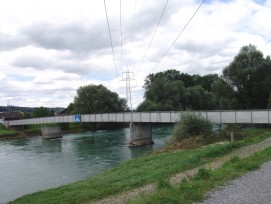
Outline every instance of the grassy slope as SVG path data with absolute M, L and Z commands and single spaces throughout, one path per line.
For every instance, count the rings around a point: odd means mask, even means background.
M 47 203 L 83 203 L 91 200 L 95 200 L 109 195 L 128 190 L 148 183 L 157 182 L 168 178 L 175 173 L 184 171 L 201 165 L 204 163 L 208 162 L 208 158 L 210 159 L 224 155 L 236 148 L 253 143 L 258 142 L 271 135 L 270 131 L 262 130 L 250 130 L 246 132 L 247 136 L 246 140 L 232 144 L 211 146 L 205 148 L 162 153 L 149 155 L 141 158 L 131 160 L 126 162 L 111 170 L 105 172 L 101 174 L 76 183 L 49 190 L 27 195 L 14 201 L 13 203 Z M 253 135 L 257 135 L 257 137 L 250 137 Z
M 241 176 L 249 171 L 259 168 L 262 163 L 271 160 L 271 148 L 268 148 L 260 152 L 256 153 L 249 157 L 245 159 L 240 160 L 238 157 L 234 157 L 229 161 L 224 164 L 223 167 L 213 171 L 203 168 L 199 170 L 197 174 L 192 179 L 183 181 L 182 183 L 176 186 L 171 186 L 168 181 L 160 181 L 158 187 L 153 195 L 144 195 L 140 198 L 129 202 L 129 203 L 134 204 L 152 204 L 176 203 L 191 204 L 196 202 L 203 201 L 206 197 L 206 193 L 211 190 L 218 186 L 223 186 L 229 181 Z

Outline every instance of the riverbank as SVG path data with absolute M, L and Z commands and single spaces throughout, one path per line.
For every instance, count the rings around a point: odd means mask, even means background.
M 245 146 L 260 142 L 271 136 L 270 130 L 266 130 L 250 129 L 245 132 L 246 139 L 231 144 L 213 145 L 190 150 L 181 150 L 151 154 L 141 158 L 131 160 L 123 163 L 113 169 L 98 175 L 79 182 L 53 189 L 24 196 L 10 203 L 83 203 L 97 201 L 105 197 L 112 196 L 123 192 L 132 191 L 137 188 L 147 185 L 161 182 L 177 174 L 209 163 L 229 154 L 235 150 Z
M 31 137 L 36 136 L 40 136 L 42 135 L 41 130 L 41 125 L 29 125 L 25 126 L 22 130 L 6 129 L 3 125 L 0 125 L 0 140 L 10 139 L 23 138 Z M 92 131 L 98 131 L 99 129 L 96 130 L 85 127 L 81 124 L 61 124 L 61 132 L 64 136 L 64 134 L 78 133 Z M 121 129 L 127 126 L 123 125 L 123 126 L 119 126 L 112 128 L 112 127 L 104 130 L 107 130 L 114 130 Z M 100 129 L 103 130 L 105 129 Z

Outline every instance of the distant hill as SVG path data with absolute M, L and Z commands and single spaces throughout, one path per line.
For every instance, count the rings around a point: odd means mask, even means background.
M 32 114 L 36 107 L 27 107 L 11 106 L 0 106 L 0 112 L 12 112 L 17 111 L 29 113 Z M 55 113 L 58 113 L 64 110 L 66 108 L 58 107 L 54 107 L 52 108 L 47 108 L 50 110 L 54 110 Z

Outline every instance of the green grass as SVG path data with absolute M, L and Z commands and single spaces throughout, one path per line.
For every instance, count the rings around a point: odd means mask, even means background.
M 86 179 L 86 180 L 57 188 L 44 191 L 24 196 L 11 203 L 25 203 L 29 204 L 34 203 L 83 203 L 91 200 L 95 200 L 117 193 L 129 190 L 149 183 L 156 182 L 161 183 L 161 186 L 166 185 L 168 178 L 177 173 L 200 166 L 216 157 L 222 156 L 237 148 L 263 140 L 266 138 L 271 136 L 270 130 L 263 130 L 259 131 L 254 129 L 247 132 L 248 136 L 245 140 L 231 144 L 210 146 L 198 149 L 159 153 L 148 155 L 144 157 L 131 160 L 123 163 L 113 169 L 96 176 Z M 252 137 L 253 134 L 257 134 L 257 137 Z
M 13 130 L 6 130 L 0 129 L 0 136 L 3 135 L 12 135 L 17 133 L 17 131 Z
M 41 131 L 41 125 L 39 124 L 35 124 L 31 125 L 27 125 L 24 131 L 29 132 L 36 132 Z
M 165 185 L 161 188 L 157 188 L 156 192 L 152 195 L 144 195 L 140 198 L 129 202 L 131 204 L 150 204 L 179 203 L 188 204 L 196 202 L 203 201 L 207 192 L 213 189 L 218 186 L 222 186 L 228 183 L 229 181 L 241 176 L 249 171 L 258 169 L 262 163 L 271 160 L 271 148 L 268 148 L 260 152 L 256 153 L 251 156 L 247 158 L 242 160 L 237 157 L 233 157 L 230 161 L 226 162 L 222 167 L 213 171 L 203 168 L 199 169 L 198 173 L 194 177 L 189 180 L 185 180 L 177 186 L 173 186 L 169 184 Z

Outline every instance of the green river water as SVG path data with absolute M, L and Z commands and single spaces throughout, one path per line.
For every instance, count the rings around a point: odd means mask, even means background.
M 129 159 L 139 157 L 152 151 L 163 147 L 170 136 L 173 126 L 156 126 L 152 128 L 155 145 L 133 148 L 129 148 L 128 145 L 130 136 L 129 129 L 125 129 L 110 131 L 102 131 L 63 135 L 63 139 L 48 140 L 44 140 L 39 137 L 33 137 L 20 139 L 4 140 L 0 140 L 0 204 L 5 203 L 23 195 L 81 180 L 87 177 L 97 174 L 114 167 L 120 163 Z

